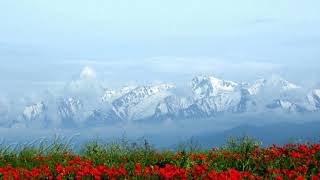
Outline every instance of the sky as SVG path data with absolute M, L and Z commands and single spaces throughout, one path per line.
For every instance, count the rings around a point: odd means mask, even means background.
M 132 83 L 144 83 L 158 81 L 170 81 L 181 83 L 190 80 L 194 75 L 202 73 L 213 75 L 227 79 L 242 81 L 255 79 L 272 74 L 278 74 L 288 79 L 302 83 L 319 84 L 320 60 L 320 15 L 319 11 L 320 1 L 316 0 L 244 0 L 240 1 L 190 0 L 88 0 L 57 0 L 53 1 L 45 0 L 1 0 L 0 5 L 0 79 L 1 85 L 0 92 L 9 93 L 20 93 L 60 87 L 78 76 L 83 68 L 88 66 L 95 70 L 96 76 L 104 81 L 106 86 L 119 86 Z

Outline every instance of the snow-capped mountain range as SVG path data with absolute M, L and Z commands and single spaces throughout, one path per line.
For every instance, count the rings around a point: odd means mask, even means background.
M 309 113 L 320 111 L 320 89 L 311 90 L 308 94 L 301 95 L 295 92 L 299 91 L 304 88 L 281 78 L 260 79 L 252 83 L 241 83 L 224 80 L 216 77 L 203 75 L 192 78 L 188 91 L 190 91 L 190 95 L 181 95 L 175 91 L 176 85 L 169 83 L 162 83 L 139 86 L 127 86 L 119 89 L 101 88 L 101 93 L 97 99 L 91 99 L 91 103 L 81 97 L 71 96 L 68 97 L 64 96 L 59 97 L 52 103 L 48 103 L 47 99 L 31 104 L 26 104 L 17 118 L 12 120 L 8 119 L 8 111 L 0 108 L 0 117 L 9 121 L 0 125 L 12 127 L 17 126 L 34 127 L 32 126 L 45 127 L 56 126 L 71 127 L 75 127 L 87 125 L 94 126 L 109 125 L 117 123 L 129 123 L 150 121 L 155 122 L 166 120 L 174 120 L 210 118 L 214 118 L 228 114 L 238 114 L 267 112 L 274 113 Z M 85 76 L 86 80 L 90 79 Z M 86 68 L 86 72 L 90 71 Z

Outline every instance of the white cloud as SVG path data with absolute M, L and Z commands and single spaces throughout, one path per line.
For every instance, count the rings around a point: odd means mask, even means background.
M 81 72 L 80 74 L 80 78 L 83 79 L 89 79 L 87 80 L 91 79 L 95 79 L 96 77 L 96 73 L 94 69 L 90 67 L 86 66 Z

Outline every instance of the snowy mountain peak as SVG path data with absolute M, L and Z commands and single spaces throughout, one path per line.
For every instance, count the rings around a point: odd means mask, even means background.
M 43 114 L 46 108 L 43 102 L 38 102 L 40 103 L 36 103 L 25 107 L 23 113 L 23 117 L 27 120 L 31 121 L 36 119 L 42 114 Z
M 280 77 L 272 76 L 271 79 L 268 80 L 268 83 L 271 83 L 269 84 L 273 86 L 277 86 L 279 87 L 284 91 L 296 89 L 302 88 L 301 87 L 284 79 Z
M 237 89 L 239 85 L 236 83 L 232 81 L 229 81 L 221 80 L 217 78 L 209 76 L 196 76 L 192 81 L 192 89 L 196 99 L 200 99 L 204 97 L 215 96 L 221 93 L 233 92 Z

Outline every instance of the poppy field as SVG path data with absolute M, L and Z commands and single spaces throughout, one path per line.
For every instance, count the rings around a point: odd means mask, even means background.
M 90 143 L 83 147 L 80 152 L 75 152 L 67 146 L 60 144 L 48 147 L 41 146 L 35 147 L 24 147 L 18 150 L 6 148 L 0 149 L 0 178 L 5 180 L 32 179 L 92 179 L 96 180 L 105 179 L 190 179 L 218 180 L 263 179 L 273 179 L 277 180 L 286 179 L 294 179 L 298 180 L 307 179 L 315 180 L 320 178 L 320 144 L 309 143 L 301 144 L 287 144 L 283 146 L 274 145 L 270 147 L 261 147 L 256 143 L 249 139 L 243 139 L 240 141 L 234 141 L 222 147 L 196 151 L 184 150 L 171 151 L 167 150 L 158 151 L 147 145 L 131 147 L 114 144 L 102 145 L 98 143 Z

